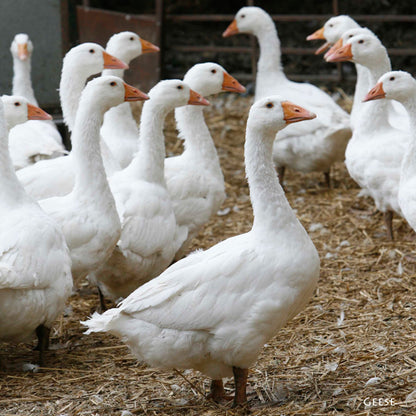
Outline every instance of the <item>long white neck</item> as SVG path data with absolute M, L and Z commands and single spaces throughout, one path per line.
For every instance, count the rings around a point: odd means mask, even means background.
M 165 140 L 163 130 L 164 120 L 171 109 L 167 109 L 165 105 L 159 103 L 154 99 L 150 99 L 144 103 L 140 123 L 140 135 L 139 140 L 140 144 L 140 148 L 130 165 L 125 169 L 133 170 L 138 177 L 146 181 L 162 184 L 165 187 L 164 172 L 165 146 Z
M 264 132 L 261 128 L 250 126 L 248 122 L 247 129 L 245 147 L 245 162 L 247 175 L 254 215 L 253 230 L 263 234 L 275 233 L 284 228 L 291 227 L 294 223 L 298 224 L 296 217 L 291 208 L 285 196 L 277 177 L 272 158 L 273 142 L 276 132 Z
M 12 90 L 12 94 L 25 97 L 31 104 L 38 106 L 38 103 L 35 97 L 34 92 L 32 87 L 31 76 L 31 62 L 30 57 L 24 61 L 19 59 L 20 58 L 13 57 L 13 73 Z
M 218 155 L 209 130 L 205 122 L 203 111 L 203 107 L 197 106 L 189 105 L 175 109 L 175 119 L 180 133 L 180 137 L 184 139 L 185 153 L 190 154 L 192 158 L 196 163 L 204 165 L 207 168 L 211 168 L 213 174 L 220 174 L 222 177 L 222 172 L 220 167 Z
M 374 130 L 381 130 L 391 127 L 388 121 L 388 115 L 390 104 L 387 100 L 377 100 L 364 103 L 362 107 L 361 106 L 356 130 L 364 134 L 360 137 L 374 137 Z M 382 75 L 387 72 L 391 71 L 391 63 L 386 51 L 385 50 L 377 56 L 377 59 L 371 60 L 365 65 L 369 72 L 369 79 L 370 85 L 374 86 Z
M 10 156 L 8 148 L 8 132 L 4 116 L 3 107 L 0 110 L 0 196 L 0 217 L 2 212 L 8 212 L 24 202 L 32 202 L 32 200 L 26 193 L 23 187 L 17 177 Z
M 353 105 L 351 111 L 350 120 L 352 128 L 356 128 L 355 127 L 359 118 L 359 115 L 363 105 L 366 105 L 362 101 L 366 94 L 371 88 L 369 70 L 365 67 L 357 63 L 355 64 L 357 75 L 355 90 L 353 101 Z
M 100 129 L 103 121 L 104 111 L 101 104 L 87 96 L 82 98 L 80 104 L 72 136 L 72 149 L 71 153 L 73 159 L 75 175 L 75 182 L 73 192 L 81 198 L 102 198 L 107 197 L 111 194 L 104 168 L 100 145 Z
M 260 53 L 258 63 L 258 73 L 271 71 L 280 73 L 284 77 L 283 68 L 281 62 L 281 51 L 280 42 L 276 28 L 272 20 L 265 22 L 264 26 L 259 30 L 256 33 L 260 48 Z
M 64 59 L 59 91 L 62 110 L 64 119 L 69 131 L 72 131 L 74 127 L 78 106 L 82 91 L 90 74 L 82 71 L 82 66 L 77 64 L 69 59 Z
M 409 117 L 412 136 L 412 138 L 404 156 L 401 167 L 401 181 L 406 180 L 410 178 L 414 178 L 416 175 L 416 95 L 412 94 L 408 99 L 401 101 L 407 112 Z
M 265 21 L 261 29 L 257 30 L 255 34 L 258 40 L 260 48 L 260 53 L 257 67 L 256 84 L 255 101 L 267 95 L 271 85 L 278 85 L 279 82 L 283 82 L 287 80 L 281 63 L 281 56 L 280 41 L 278 37 L 277 30 L 272 20 L 268 21 Z

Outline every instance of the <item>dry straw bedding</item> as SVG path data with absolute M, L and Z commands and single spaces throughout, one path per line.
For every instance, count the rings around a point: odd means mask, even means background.
M 416 395 L 415 283 L 414 279 L 416 264 L 415 235 L 403 219 L 394 219 L 396 242 L 387 242 L 382 216 L 375 212 L 371 200 L 359 197 L 359 189 L 349 177 L 343 163 L 334 168 L 334 188 L 327 190 L 320 174 L 304 175 L 289 171 L 285 181 L 287 197 L 303 225 L 309 232 L 321 256 L 321 276 L 315 295 L 305 310 L 285 327 L 264 348 L 257 362 L 250 371 L 248 388 L 250 413 L 254 415 L 415 415 Z M 226 415 L 243 414 L 246 410 L 233 410 L 228 406 L 221 406 L 205 399 L 210 380 L 193 371 L 178 372 L 153 369 L 137 362 L 119 340 L 104 334 L 83 335 L 79 322 L 95 310 L 97 299 L 86 284 L 81 294 L 71 296 L 65 316 L 58 320 L 52 332 L 53 349 L 46 355 L 48 367 L 37 372 L 28 371 L 26 363 L 35 363 L 38 355 L 31 350 L 32 346 L 0 344 L 0 415 L 127 415 L 131 414 L 168 415 Z M 226 181 L 227 198 L 220 215 L 215 216 L 195 240 L 192 248 L 206 248 L 228 237 L 247 231 L 251 227 L 252 215 L 243 163 L 244 126 L 251 98 L 231 96 L 215 99 L 205 114 L 217 146 Z M 166 130 L 169 154 L 180 152 L 181 145 L 177 140 L 172 117 L 169 117 Z M 225 387 L 232 392 L 233 382 L 228 380 Z

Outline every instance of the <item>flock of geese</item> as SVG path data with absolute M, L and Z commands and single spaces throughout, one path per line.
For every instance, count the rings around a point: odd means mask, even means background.
M 90 332 L 110 332 L 127 344 L 138 359 L 158 368 L 195 368 L 212 379 L 210 397 L 215 401 L 227 400 L 221 378 L 235 376 L 234 406 L 245 405 L 248 370 L 266 342 L 307 304 L 316 287 L 320 266 L 318 252 L 287 201 L 275 170 L 282 180 L 285 168 L 306 172 L 323 172 L 329 186 L 331 165 L 344 160 L 351 176 L 385 216 L 389 238 L 393 238 L 391 214 L 403 215 L 412 227 L 416 228 L 416 81 L 407 72 L 392 71 L 386 50 L 376 35 L 346 15 L 333 17 L 307 39 L 326 39 L 319 52 L 331 47 L 324 57 L 328 62 L 353 61 L 357 70 L 357 82 L 351 116 L 339 107 L 330 96 L 311 84 L 288 81 L 281 65 L 280 43 L 274 22 L 265 11 L 257 7 L 243 7 L 222 36 L 249 33 L 257 37 L 260 47 L 255 96 L 246 125 L 245 164 L 254 216 L 251 231 L 225 240 L 205 251 L 197 251 L 183 258 L 190 242 L 225 200 L 224 180 L 215 146 L 203 116 L 206 97 L 224 91 L 242 93 L 246 89 L 217 63 L 201 63 L 192 67 L 182 80 L 162 80 L 146 94 L 121 81 L 131 59 L 160 49 L 131 32 L 115 34 L 104 49 L 96 43 L 84 43 L 71 49 L 64 57 L 59 91 L 64 120 L 71 134 L 72 148 L 68 155 L 50 116 L 38 108 L 30 79 L 32 43 L 26 34 L 17 34 L 11 46 L 14 68 L 13 95 L 0 97 L 0 340 L 8 342 L 28 341 L 37 336 L 42 365 L 51 327 L 74 288 L 85 277 L 98 287 L 103 310 L 105 297 L 122 301 L 115 307 L 82 322 Z M 182 155 L 166 158 L 163 128 L 166 115 L 173 110 L 185 149 Z M 133 118 L 129 102 L 144 100 L 139 129 Z M 86 83 L 90 77 L 99 73 L 103 74 Z

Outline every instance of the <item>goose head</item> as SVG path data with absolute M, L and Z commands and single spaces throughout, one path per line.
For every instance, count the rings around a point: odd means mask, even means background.
M 51 120 L 52 118 L 50 115 L 38 107 L 30 104 L 26 98 L 18 96 L 12 96 L 4 95 L 0 98 L 3 104 L 5 117 L 8 128 L 10 129 L 17 125 L 25 122 L 29 120 Z
M 376 35 L 370 30 L 367 28 L 360 27 L 356 28 L 350 29 L 342 33 L 338 40 L 334 43 L 332 47 L 325 53 L 324 57 L 325 61 L 331 55 L 344 45 L 351 39 L 355 36 L 361 35 L 365 35 L 366 34 L 370 36 L 376 37 Z
M 319 29 L 310 35 L 305 39 L 309 40 L 313 40 L 318 39 L 326 40 L 326 43 L 316 50 L 315 54 L 319 54 L 322 53 L 332 45 L 336 43 L 341 37 L 343 33 L 350 29 L 358 28 L 361 26 L 350 17 L 346 15 L 339 15 L 331 18 Z
M 88 42 L 79 45 L 71 49 L 65 56 L 63 66 L 64 68 L 68 66 L 76 68 L 76 71 L 86 77 L 102 72 L 103 69 L 128 69 L 128 66 L 124 62 L 109 54 L 98 44 Z
M 343 46 L 327 57 L 327 62 L 335 62 L 350 61 L 369 67 L 377 66 L 387 55 L 386 50 L 378 38 L 373 35 L 363 34 L 354 36 L 350 39 Z
M 250 110 L 247 123 L 247 127 L 253 127 L 262 131 L 270 133 L 276 133 L 289 124 L 306 120 L 314 119 L 316 115 L 300 106 L 293 103 L 279 96 L 270 96 L 262 99 L 253 104 Z M 274 140 L 274 134 L 267 136 Z
M 132 60 L 138 57 L 143 54 L 147 53 L 156 52 L 160 51 L 159 47 L 141 38 L 136 33 L 128 31 L 124 31 L 113 35 L 109 40 L 106 46 L 106 51 L 112 55 L 116 56 L 124 62 L 128 63 Z
M 149 103 L 162 105 L 167 111 L 173 110 L 174 108 L 186 105 L 209 105 L 209 102 L 201 95 L 193 90 L 184 81 L 173 79 L 171 80 L 163 80 L 156 84 L 148 93 L 150 99 Z
M 402 102 L 404 102 L 411 97 L 416 97 L 416 81 L 408 72 L 402 71 L 390 71 L 380 77 L 377 84 L 371 89 L 363 100 L 365 102 L 367 101 L 385 98 L 392 99 Z
M 81 100 L 85 100 L 87 96 L 96 103 L 101 106 L 103 112 L 126 101 L 137 101 L 150 99 L 147 95 L 138 89 L 124 82 L 121 78 L 114 76 L 103 76 L 94 79 L 89 82 L 84 89 Z
M 33 52 L 33 45 L 28 35 L 24 33 L 16 34 L 10 48 L 13 58 L 18 59 L 22 61 L 28 60 Z
M 236 14 L 234 19 L 228 27 L 221 36 L 226 37 L 240 33 L 246 33 L 250 34 L 255 35 L 259 33 L 263 30 L 268 27 L 274 26 L 273 21 L 268 13 L 259 7 L 250 6 L 241 8 Z
M 237 80 L 227 73 L 227 71 L 221 66 L 215 63 L 209 62 L 194 65 L 193 67 L 188 70 L 184 77 L 184 82 L 188 84 L 190 87 L 204 96 L 207 96 L 219 93 L 222 91 L 240 92 L 245 92 L 245 87 L 240 84 Z

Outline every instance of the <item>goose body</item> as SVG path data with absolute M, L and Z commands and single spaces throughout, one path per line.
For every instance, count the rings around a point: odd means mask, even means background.
M 288 204 L 274 170 L 271 153 L 275 133 L 289 122 L 289 113 L 293 104 L 285 103 L 277 96 L 255 102 L 248 117 L 245 149 L 246 167 L 255 221 L 250 232 L 227 239 L 205 251 L 196 252 L 177 262 L 156 278 L 136 290 L 116 308 L 109 310 L 102 315 L 96 314 L 85 323 L 89 332 L 109 332 L 121 338 L 138 358 L 153 366 L 165 368 L 194 368 L 211 377 L 213 399 L 220 399 L 223 392 L 221 378 L 234 375 L 236 382 L 235 405 L 244 403 L 248 367 L 253 364 L 263 346 L 282 326 L 305 306 L 313 292 L 319 275 L 319 259 L 315 247 Z M 312 114 L 296 106 L 299 120 L 312 118 Z
M 413 229 L 416 230 L 416 127 L 416 120 L 415 116 L 416 106 L 416 81 L 409 73 L 402 71 L 392 71 L 386 73 L 380 77 L 376 86 L 367 95 L 366 100 L 380 99 L 384 98 L 396 100 L 402 104 L 407 112 L 410 122 L 412 137 L 404 155 L 401 166 L 398 196 L 398 201 L 403 215 Z
M 71 49 L 64 58 L 59 92 L 64 119 L 68 129 L 72 131 L 75 123 L 75 119 L 79 101 L 82 91 L 88 78 L 93 75 L 100 72 L 105 68 L 127 68 L 126 64 L 106 53 L 100 45 L 93 43 L 84 43 Z M 18 171 L 18 177 L 28 193 L 37 200 L 57 196 L 63 196 L 71 192 L 74 185 L 74 174 L 73 159 L 70 153 L 68 156 L 42 161 Z M 101 142 L 104 164 L 107 174 L 111 174 L 120 168 L 104 143 Z
M 36 162 L 39 160 L 62 156 L 66 151 L 62 143 L 62 139 L 53 121 L 28 120 L 26 123 L 20 124 L 11 130 L 9 134 L 9 150 L 15 169 L 20 169 Z M 33 105 L 38 106 L 33 89 L 31 79 L 31 57 L 33 49 L 33 45 L 27 34 L 21 33 L 15 36 L 10 48 L 13 59 L 13 77 L 12 94 L 15 96 L 21 96 L 25 98 Z
M 168 267 L 177 251 L 187 237 L 187 229 L 177 225 L 170 196 L 166 188 L 164 173 L 165 148 L 163 130 L 165 116 L 176 107 L 192 102 L 206 104 L 202 97 L 193 93 L 186 84 L 178 80 L 160 81 L 149 93 L 150 100 L 146 101 L 143 106 L 140 127 L 140 149 L 128 167 L 114 174 L 108 181 L 115 200 L 122 227 L 120 239 L 110 258 L 91 278 L 96 281 L 104 294 L 113 299 L 127 296 L 136 288 L 159 274 Z
M 165 177 L 167 188 L 171 197 L 176 219 L 178 225 L 186 227 L 188 231 L 187 238 L 175 256 L 176 260 L 181 258 L 192 240 L 200 230 L 219 209 L 225 199 L 225 188 L 224 179 L 219 160 L 212 138 L 203 116 L 203 107 L 189 105 L 175 109 L 175 118 L 180 135 L 184 140 L 185 150 L 181 155 L 165 159 Z M 195 65 L 185 74 L 184 81 L 193 89 L 205 97 L 224 91 L 244 92 L 246 90 L 218 64 L 208 62 Z
M 404 154 L 410 140 L 410 131 L 404 126 L 400 129 L 393 126 L 388 116 L 391 107 L 388 102 L 383 100 L 366 103 L 362 105 L 358 121 L 346 151 L 346 166 L 351 176 L 375 202 L 376 208 L 385 214 L 387 223 L 388 236 L 392 240 L 391 216 L 393 212 L 402 215 L 401 209 L 398 202 L 398 193 L 400 177 L 400 168 Z M 348 59 L 366 66 L 369 70 L 371 80 L 374 85 L 382 74 L 391 70 L 390 62 L 386 50 L 377 37 L 373 35 L 364 34 L 352 37 L 346 44 L 327 58 L 331 62 Z
M 118 106 L 112 108 L 105 114 L 101 134 L 103 139 L 119 164 L 121 168 L 126 168 L 133 158 L 138 149 L 138 142 L 139 132 L 137 124 L 133 116 L 129 103 L 123 103 Z M 114 35 L 110 38 L 106 46 L 106 51 L 127 64 L 132 60 L 144 54 L 159 51 L 158 47 L 143 39 L 133 32 L 125 31 Z M 124 69 L 105 69 L 102 75 L 114 75 L 123 78 Z
M 27 195 L 17 178 L 7 148 L 7 133 L 3 107 L 3 102 L 11 97 L 3 97 L 0 101 L 0 191 L 1 195 L 0 206 L 0 340 L 10 342 L 30 341 L 36 333 L 38 337 L 42 363 L 42 353 L 48 345 L 49 331 L 54 321 L 64 309 L 64 305 L 72 290 L 71 262 L 67 245 L 59 225 L 43 211 L 35 201 Z M 30 116 L 30 108 L 25 113 L 26 121 Z M 12 111 L 17 108 L 13 106 Z
M 38 201 L 42 208 L 61 225 L 71 254 L 73 279 L 77 282 L 98 267 L 109 258 L 120 236 L 121 227 L 113 196 L 109 187 L 105 172 L 100 149 L 100 130 L 105 112 L 111 107 L 123 103 L 129 91 L 135 93 L 127 96 L 129 100 L 145 99 L 145 95 L 140 95 L 138 90 L 124 84 L 119 77 L 112 76 L 103 76 L 90 81 L 84 89 L 81 96 L 72 137 L 72 154 L 75 171 L 75 184 L 73 190 L 67 195 L 60 197 L 54 197 Z
M 275 165 L 283 169 L 287 167 L 303 172 L 319 171 L 329 174 L 331 165 L 337 161 L 343 161 L 346 146 L 351 134 L 348 114 L 339 107 L 330 96 L 312 84 L 293 82 L 287 79 L 283 71 L 281 60 L 280 43 L 274 23 L 270 16 L 263 10 L 257 7 L 243 7 L 236 15 L 234 20 L 222 36 L 227 36 L 238 33 L 250 33 L 257 37 L 260 47 L 260 54 L 257 69 L 255 99 L 256 101 L 270 94 L 279 94 L 317 113 L 317 118 L 298 125 L 292 125 L 277 134 L 273 152 Z

